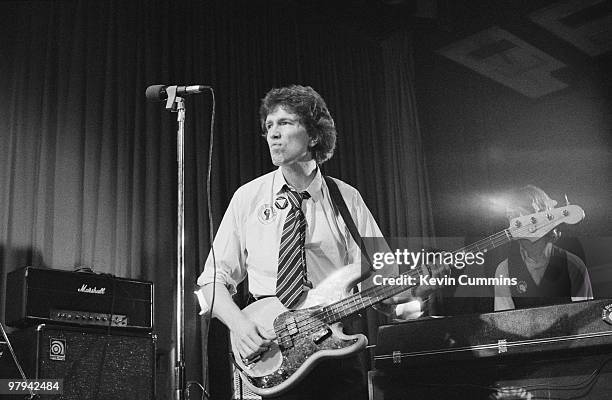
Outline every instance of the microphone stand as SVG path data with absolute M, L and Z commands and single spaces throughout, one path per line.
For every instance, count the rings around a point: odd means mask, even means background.
M 173 396 L 174 400 L 184 400 L 185 388 L 184 334 L 184 278 L 185 274 L 184 255 L 185 242 L 184 231 L 184 133 L 185 111 L 184 99 L 176 95 L 177 86 L 167 86 L 166 91 L 168 96 L 166 104 L 166 109 L 172 112 L 177 112 L 178 131 L 177 132 L 177 164 L 178 168 L 177 201 L 177 260 L 176 283 L 176 339 L 174 355 L 174 363 Z

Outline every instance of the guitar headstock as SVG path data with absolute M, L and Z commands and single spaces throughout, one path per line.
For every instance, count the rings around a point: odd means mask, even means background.
M 527 239 L 531 241 L 536 241 L 562 223 L 575 224 L 581 221 L 585 216 L 584 210 L 580 206 L 574 205 L 566 205 L 566 206 L 555 208 L 541 212 L 515 218 L 510 221 L 510 226 L 508 229 L 511 234 L 513 239 Z

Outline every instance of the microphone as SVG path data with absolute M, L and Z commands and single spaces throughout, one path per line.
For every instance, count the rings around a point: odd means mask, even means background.
M 168 97 L 166 89 L 170 86 L 166 85 L 150 85 L 146 90 L 146 98 L 150 101 L 165 101 Z M 196 85 L 190 86 L 176 86 L 176 96 L 183 96 L 201 93 L 211 88 L 210 86 Z

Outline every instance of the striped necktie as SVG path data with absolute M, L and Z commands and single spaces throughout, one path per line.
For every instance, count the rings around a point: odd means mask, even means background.
M 303 286 L 306 279 L 305 239 L 306 233 L 306 222 L 304 214 L 301 208 L 302 200 L 310 197 L 307 191 L 300 193 L 286 188 L 285 193 L 291 206 L 285 220 L 279 248 L 278 271 L 277 277 L 276 294 L 278 298 L 287 308 L 291 308 L 301 296 L 303 292 Z

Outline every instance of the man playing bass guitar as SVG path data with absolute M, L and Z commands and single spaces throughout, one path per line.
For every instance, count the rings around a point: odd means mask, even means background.
M 241 311 L 230 297 L 236 293 L 236 286 L 247 276 L 252 301 L 274 296 L 288 309 L 299 308 L 306 292 L 311 288 L 315 288 L 327 277 L 348 265 L 360 265 L 360 249 L 351 236 L 332 199 L 328 185 L 319 167 L 333 155 L 336 139 L 335 124 L 322 97 L 313 88 L 294 85 L 269 91 L 261 101 L 260 118 L 263 134 L 267 142 L 272 162 L 278 169 L 245 184 L 236 191 L 222 220 L 214 241 L 216 269 L 210 254 L 198 282 L 206 301 L 211 304 L 215 285 L 214 313 L 230 330 L 234 346 L 234 356 L 247 360 L 255 359 L 274 344 L 275 333 Z M 367 399 L 364 376 L 354 356 L 344 359 L 327 359 L 322 361 L 296 386 L 277 398 L 288 399 Z M 361 236 L 382 237 L 381 232 L 358 191 L 349 185 L 337 179 L 333 179 Z M 409 307 L 397 307 L 395 317 L 402 317 L 414 311 Z

